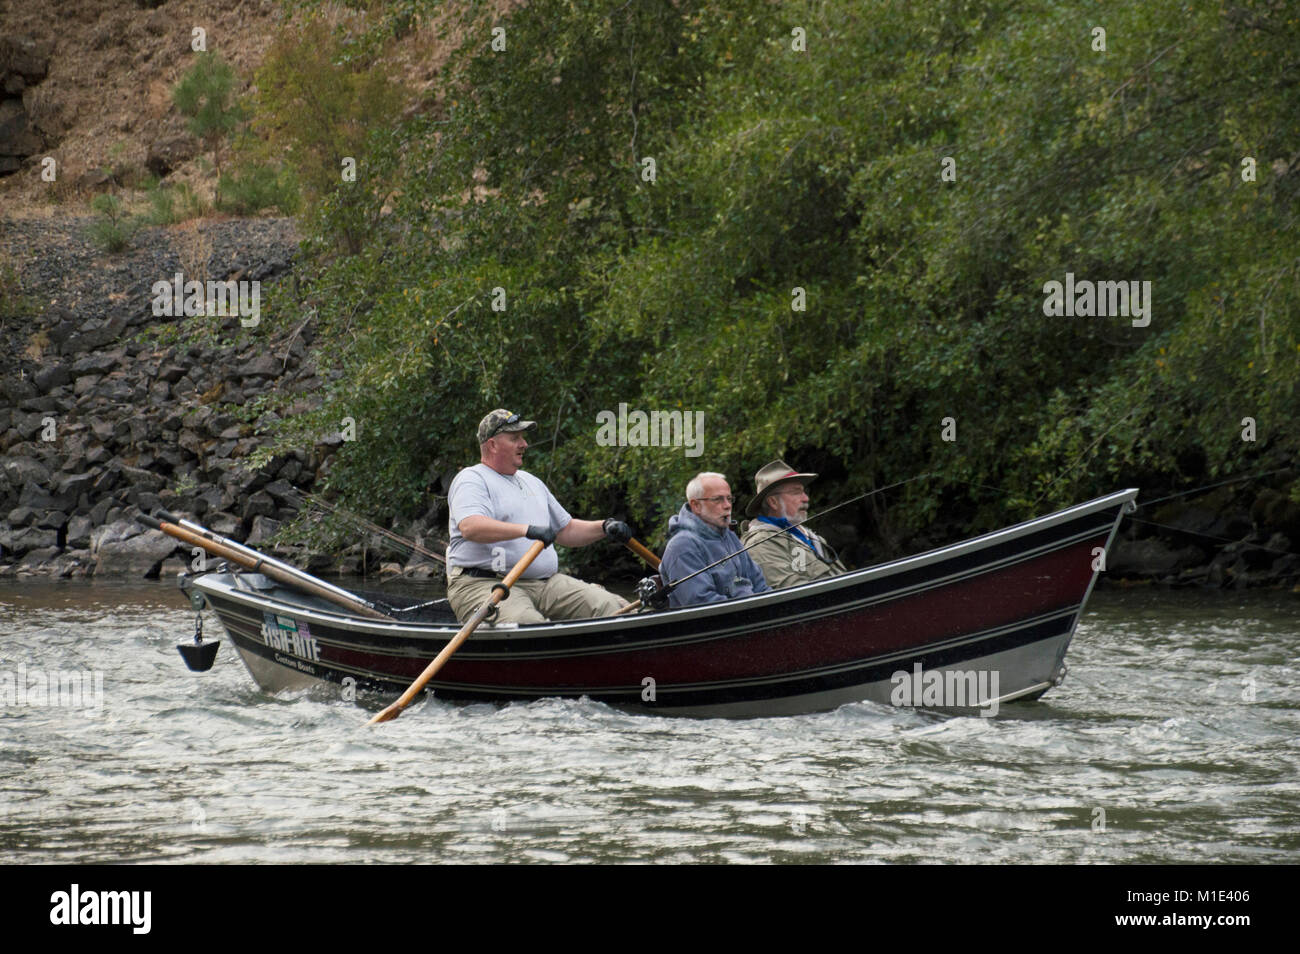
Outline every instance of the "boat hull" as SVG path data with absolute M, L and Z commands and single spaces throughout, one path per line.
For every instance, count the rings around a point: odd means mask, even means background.
M 811 584 L 723 603 L 614 618 L 531 625 L 484 625 L 465 643 L 427 688 L 440 698 L 469 701 L 521 701 L 548 697 L 589 698 L 642 711 L 673 715 L 743 717 L 794 715 L 866 700 L 992 714 L 1002 702 L 1037 697 L 1061 679 L 1068 645 L 1097 576 L 1098 549 L 1109 549 L 1119 521 L 1137 493 L 1129 490 L 952 546 Z M 182 584 L 202 591 L 258 684 L 272 692 L 329 683 L 396 694 L 410 684 L 459 628 L 455 623 L 387 623 L 354 617 L 252 574 L 218 573 L 186 578 Z

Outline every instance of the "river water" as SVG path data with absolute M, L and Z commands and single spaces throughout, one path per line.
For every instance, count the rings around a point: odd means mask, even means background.
M 368 709 L 321 689 L 273 697 L 258 690 L 228 643 L 208 674 L 188 673 L 173 646 L 193 636 L 193 614 L 174 585 L 67 582 L 0 585 L 0 689 L 44 671 L 86 671 L 103 677 L 98 700 L 91 675 L 78 707 L 10 697 L 0 710 L 0 862 L 981 862 L 1248 863 L 1300 861 L 1300 593 L 1200 593 L 1102 589 L 1095 593 L 1067 658 L 1071 675 L 1038 702 L 1004 706 L 997 718 L 957 717 L 863 703 L 804 717 L 734 721 L 673 719 L 626 714 L 593 702 L 552 700 L 504 706 L 418 703 L 393 723 L 367 728 Z M 204 635 L 220 635 L 215 615 L 207 611 Z

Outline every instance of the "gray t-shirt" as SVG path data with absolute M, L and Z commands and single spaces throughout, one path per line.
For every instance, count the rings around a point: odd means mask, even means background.
M 560 532 L 572 519 L 540 479 L 521 469 L 511 476 L 502 475 L 482 462 L 461 470 L 452 481 L 449 493 L 449 527 L 448 566 L 477 567 L 504 575 L 522 558 L 534 541 L 522 537 L 490 544 L 477 543 L 464 539 L 459 530 L 459 522 L 472 515 L 481 515 L 505 522 L 549 526 Z M 547 578 L 558 572 L 558 559 L 554 546 L 549 546 L 539 555 L 522 575 L 525 579 Z

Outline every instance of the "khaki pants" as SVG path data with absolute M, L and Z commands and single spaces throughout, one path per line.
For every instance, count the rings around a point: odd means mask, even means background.
M 614 615 L 627 602 L 596 584 L 584 582 L 565 574 L 558 573 L 546 579 L 520 579 L 512 587 L 508 597 L 498 604 L 497 622 L 540 623 L 553 619 L 581 619 Z M 493 586 L 500 581 L 463 574 L 458 567 L 451 567 L 447 594 L 449 602 L 458 619 L 467 620 L 491 595 Z

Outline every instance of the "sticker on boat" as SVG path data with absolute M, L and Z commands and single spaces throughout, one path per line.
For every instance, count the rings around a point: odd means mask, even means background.
M 306 622 L 297 622 L 290 617 L 264 612 L 264 619 L 261 634 L 266 644 L 274 649 L 308 660 L 316 662 L 320 661 L 319 647 Z

